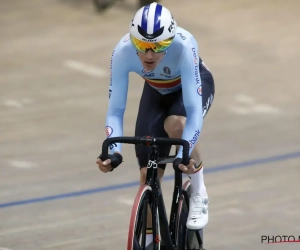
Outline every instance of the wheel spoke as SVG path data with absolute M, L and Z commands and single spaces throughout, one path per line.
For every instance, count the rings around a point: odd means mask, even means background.
M 141 220 L 145 223 L 142 223 L 142 230 L 141 245 L 141 249 L 144 250 L 146 247 L 146 236 L 147 222 L 147 218 L 148 204 L 148 200 L 149 202 L 148 198 L 144 203 L 143 205 L 142 216 L 145 219 Z

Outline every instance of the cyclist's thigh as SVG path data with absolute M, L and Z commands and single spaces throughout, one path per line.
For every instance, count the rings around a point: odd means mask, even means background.
M 202 60 L 200 58 L 199 72 L 200 72 L 202 87 L 202 113 L 203 117 L 205 117 L 209 110 L 212 104 L 214 97 L 215 90 L 214 81 L 213 77 L 210 71 L 202 64 Z M 182 93 L 180 90 L 176 99 L 168 111 L 168 116 L 174 115 L 187 117 L 186 116 L 186 112 L 183 104 Z
M 139 109 L 136 122 L 135 136 L 148 136 L 146 135 L 157 137 L 168 137 L 168 136 L 164 129 L 164 121 L 166 117 L 167 113 L 165 107 L 161 104 L 161 100 L 163 96 L 150 86 L 146 83 L 145 83 L 139 106 Z M 142 145 L 136 145 L 135 147 L 136 155 L 140 168 L 147 166 L 148 160 L 148 155 L 150 148 Z M 159 146 L 159 155 L 168 155 L 170 151 L 171 146 Z M 164 165 L 159 165 L 160 168 L 165 168 L 166 164 L 162 164 Z

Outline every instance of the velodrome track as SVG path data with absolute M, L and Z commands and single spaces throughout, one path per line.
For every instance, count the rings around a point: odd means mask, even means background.
M 89 1 L 56 0 L 41 0 L 18 1 L 14 0 L 2 0 L 0 4 L 0 229 L 0 249 L 21 250 L 40 250 L 44 249 L 67 250 L 108 250 L 125 249 L 131 206 L 137 189 L 138 173 L 133 147 L 129 145 L 124 146 L 124 163 L 112 173 L 104 174 L 98 170 L 95 161 L 100 152 L 102 142 L 105 137 L 104 124 L 108 95 L 110 55 L 117 41 L 127 32 L 129 23 L 134 13 L 134 2 L 118 4 L 102 15 L 95 14 Z M 200 54 L 214 75 L 216 86 L 216 96 L 212 107 L 206 119 L 201 137 L 205 170 L 205 180 L 210 200 L 210 220 L 205 230 L 205 247 L 209 250 L 255 250 L 298 250 L 300 243 L 261 244 L 261 235 L 300 235 L 299 191 L 300 183 L 300 119 L 299 78 L 300 54 L 299 17 L 300 3 L 296 0 L 275 1 L 271 0 L 242 0 L 178 1 L 164 0 L 164 4 L 172 11 L 179 25 L 191 31 L 199 42 Z M 126 135 L 133 135 L 137 109 L 143 81 L 132 73 L 124 125 Z M 172 168 L 168 167 L 163 185 L 164 197 L 169 208 L 172 193 Z

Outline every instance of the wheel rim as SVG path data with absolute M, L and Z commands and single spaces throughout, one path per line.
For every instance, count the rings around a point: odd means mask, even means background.
M 141 244 L 143 245 L 145 244 L 146 232 L 146 228 L 147 210 L 149 202 L 149 198 L 151 194 L 151 187 L 146 185 L 142 185 L 144 186 L 141 186 L 136 196 L 133 206 L 131 214 L 128 236 L 127 250 L 140 250 L 141 248 Z

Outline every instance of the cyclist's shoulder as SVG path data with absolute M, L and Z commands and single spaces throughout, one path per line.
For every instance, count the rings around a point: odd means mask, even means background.
M 117 44 L 114 49 L 114 53 L 116 54 L 117 52 L 118 54 L 126 56 L 126 55 L 134 53 L 135 51 L 132 45 L 130 40 L 130 36 L 129 33 L 128 33 L 121 37 L 121 38 L 117 43 Z
M 181 27 L 177 27 L 176 35 L 175 37 L 175 41 L 177 44 L 181 44 L 183 47 L 187 46 L 192 43 L 194 44 L 196 43 L 197 45 L 197 42 L 192 33 L 185 29 Z

